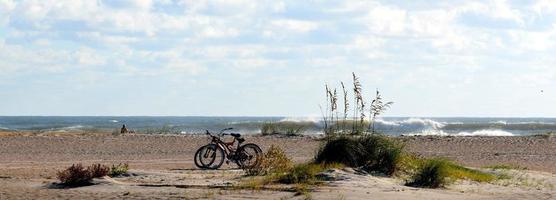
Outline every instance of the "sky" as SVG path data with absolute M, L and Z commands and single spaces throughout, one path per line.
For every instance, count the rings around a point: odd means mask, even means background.
M 439 117 L 456 116 L 479 117 L 556 117 L 556 2 L 551 0 L 530 1 L 526 0 L 462 1 L 404 0 L 377 1 L 365 0 L 316 1 L 248 0 L 156 0 L 32 0 L 26 1 L 0 0 L 0 115 L 159 115 L 182 116 L 319 116 L 325 98 L 324 83 L 338 88 L 340 81 L 350 83 L 352 71 L 361 77 L 364 98 L 371 99 L 376 89 L 381 91 L 385 99 L 396 102 L 385 116 L 420 116 Z

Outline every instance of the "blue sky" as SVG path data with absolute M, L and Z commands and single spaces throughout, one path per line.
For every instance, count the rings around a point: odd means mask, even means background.
M 328 1 L 168 0 L 155 1 L 145 0 L 88 0 L 84 1 L 34 0 L 24 1 L 0 0 L 0 115 L 156 115 L 279 116 L 319 116 L 319 104 L 323 104 L 325 83 L 338 86 L 340 81 L 350 82 L 351 71 L 361 76 L 366 98 L 371 98 L 376 88 L 381 90 L 385 98 L 396 102 L 387 115 L 396 116 L 556 117 L 556 2 L 550 0 L 532 1 L 427 1 L 423 0 L 405 1 Z

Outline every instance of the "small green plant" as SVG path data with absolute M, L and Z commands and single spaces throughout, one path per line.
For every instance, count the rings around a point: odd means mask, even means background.
M 260 164 L 250 169 L 246 169 L 246 173 L 249 175 L 264 175 L 276 173 L 283 173 L 289 170 L 293 167 L 293 163 L 290 158 L 288 158 L 284 151 L 279 147 L 272 145 L 262 157 Z
M 117 165 L 112 165 L 112 167 L 110 169 L 109 176 L 114 177 L 120 176 L 121 175 L 126 174 L 129 169 L 129 165 L 127 163 L 123 164 L 121 163 Z
M 450 161 L 445 159 L 436 158 L 432 159 L 424 160 L 422 165 L 417 172 L 407 184 L 408 186 L 423 187 L 434 188 L 443 187 L 456 180 L 464 179 L 473 181 L 482 182 L 490 182 L 500 178 L 492 174 L 486 173 L 478 170 L 472 169 L 467 168 L 456 164 Z
M 80 164 L 73 164 L 72 166 L 62 171 L 57 172 L 57 177 L 62 184 L 68 186 L 79 186 L 88 185 L 92 181 L 92 177 L 90 171 L 85 168 Z
M 447 160 L 439 159 L 431 159 L 426 162 L 417 173 L 413 176 L 412 180 L 406 184 L 410 186 L 421 187 L 436 188 L 443 187 L 448 184 L 449 180 L 449 163 Z

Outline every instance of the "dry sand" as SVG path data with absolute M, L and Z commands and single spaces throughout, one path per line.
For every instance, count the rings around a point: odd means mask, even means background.
M 233 169 L 232 164 L 223 170 L 196 170 L 192 162 L 193 155 L 197 148 L 208 142 L 207 136 L 192 136 L 138 135 L 111 136 L 110 134 L 94 134 L 46 133 L 39 135 L 28 133 L 0 133 L 0 199 L 132 199 L 158 198 L 163 199 L 244 199 L 248 198 L 261 199 L 274 199 L 287 198 L 302 199 L 307 196 L 296 196 L 293 192 L 285 191 L 288 185 L 281 189 L 265 189 L 257 191 L 234 189 L 228 186 L 247 180 L 240 170 Z M 459 182 L 446 189 L 419 189 L 403 186 L 402 180 L 356 173 L 349 169 L 330 171 L 330 175 L 345 178 L 317 187 L 310 195 L 315 199 L 521 199 L 555 199 L 556 171 L 556 138 L 530 137 L 400 137 L 406 144 L 409 151 L 424 156 L 439 156 L 451 158 L 462 164 L 474 167 L 497 164 L 515 164 L 535 171 L 506 171 L 515 178 L 490 184 Z M 90 163 L 116 164 L 122 162 L 128 162 L 135 176 L 128 177 L 95 179 L 96 185 L 69 189 L 59 189 L 52 187 L 55 177 L 56 171 L 67 167 L 74 163 L 92 164 Z M 282 138 L 278 137 L 246 137 L 247 141 L 259 144 L 264 150 L 271 145 L 279 145 L 298 163 L 312 159 L 320 141 L 307 137 Z

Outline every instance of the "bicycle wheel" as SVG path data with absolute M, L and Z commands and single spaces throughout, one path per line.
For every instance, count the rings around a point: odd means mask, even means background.
M 196 166 L 197 167 L 201 169 L 205 169 L 208 167 L 206 166 L 205 166 L 200 163 L 200 159 L 201 151 L 207 151 L 203 149 L 208 147 L 206 147 L 207 145 L 200 147 L 196 152 L 194 156 L 194 162 Z
M 225 158 L 223 149 L 218 146 L 214 144 L 208 144 L 201 148 L 198 156 L 200 165 L 205 169 L 218 169 L 223 163 Z
M 239 159 L 238 159 L 240 167 L 245 168 L 252 168 L 260 164 L 260 160 L 261 160 L 263 154 L 261 149 L 258 145 L 251 143 L 243 145 L 242 145 L 238 151 L 238 153 Z

